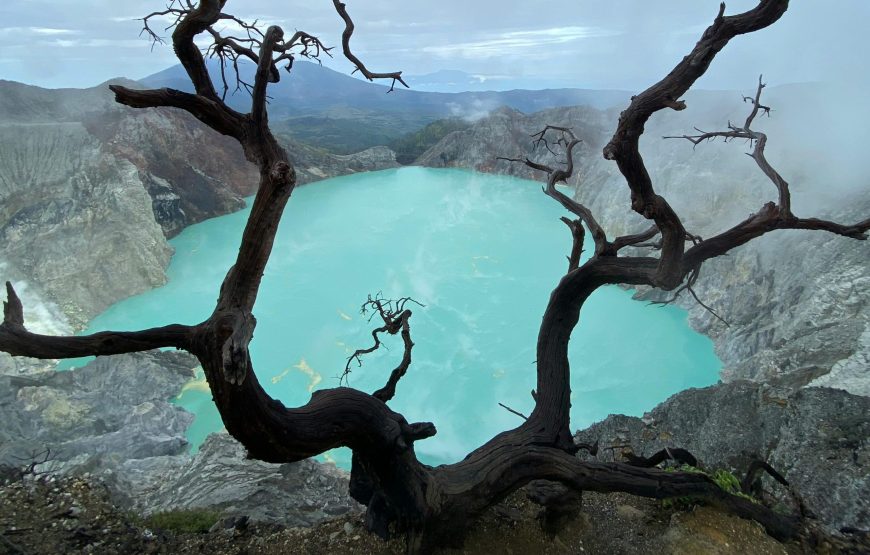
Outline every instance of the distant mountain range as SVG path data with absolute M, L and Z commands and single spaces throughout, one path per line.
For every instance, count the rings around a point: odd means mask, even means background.
M 379 144 L 385 144 L 441 118 L 450 117 L 476 120 L 498 107 L 506 106 L 528 113 L 548 108 L 581 105 L 604 109 L 625 103 L 631 95 L 628 91 L 608 90 L 562 89 L 459 92 L 455 93 L 429 92 L 399 88 L 388 94 L 388 86 L 378 83 L 370 83 L 310 62 L 296 61 L 290 74 L 282 71 L 281 81 L 270 87 L 270 117 L 276 130 L 308 143 L 342 153 L 348 153 Z M 177 65 L 139 80 L 148 87 L 166 87 L 190 91 L 190 82 L 182 66 Z M 474 77 L 463 72 L 440 72 L 429 76 L 409 77 L 411 83 L 439 78 L 443 81 L 453 78 L 469 81 Z M 247 111 L 249 104 L 249 94 L 243 90 L 233 93 L 234 81 L 227 102 L 238 110 Z M 222 83 L 218 64 L 210 60 L 209 68 L 216 83 Z M 245 79 L 251 82 L 254 67 L 251 63 L 241 66 Z

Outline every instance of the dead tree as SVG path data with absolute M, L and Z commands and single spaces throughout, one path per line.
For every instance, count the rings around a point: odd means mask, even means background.
M 171 43 L 195 88 L 193 95 L 172 89 L 136 90 L 112 85 L 117 101 L 133 108 L 172 107 L 189 112 L 213 130 L 239 140 L 248 159 L 259 167 L 259 187 L 241 242 L 238 257 L 224 279 L 214 311 L 204 322 L 191 326 L 176 324 L 134 332 L 106 332 L 74 337 L 45 336 L 26 331 L 22 304 L 9 282 L 0 335 L 0 349 L 13 355 L 50 359 L 134 352 L 163 347 L 183 348 L 199 358 L 227 431 L 244 445 L 252 458 L 279 463 L 301 460 L 343 445 L 354 450 L 351 493 L 367 507 L 366 526 L 382 535 L 406 533 L 410 551 L 426 551 L 437 545 L 460 543 L 469 524 L 488 507 L 533 480 L 550 480 L 576 490 L 619 491 L 655 498 L 686 496 L 700 497 L 738 515 L 758 521 L 776 538 L 793 538 L 801 526 L 800 517 L 783 515 L 724 491 L 704 475 L 577 459 L 569 422 L 570 392 L 568 342 L 586 298 L 596 289 L 607 284 L 648 285 L 671 291 L 681 287 L 705 262 L 768 232 L 781 229 L 822 230 L 856 239 L 865 239 L 870 220 L 851 226 L 792 214 L 786 183 L 763 159 L 764 138 L 749 129 L 754 116 L 761 108 L 758 97 L 746 125 L 729 133 L 750 135 L 755 142 L 756 159 L 778 188 L 778 201 L 768 203 L 746 220 L 704 241 L 690 235 L 666 199 L 657 194 L 637 147 L 646 122 L 657 110 L 686 108 L 680 98 L 707 69 L 717 53 L 735 36 L 760 30 L 777 21 L 787 9 L 788 0 L 762 0 L 755 8 L 733 16 L 724 16 L 724 5 L 691 52 L 663 79 L 632 99 L 603 155 L 616 162 L 631 191 L 631 207 L 656 226 L 640 234 L 609 239 L 588 209 L 554 188 L 571 175 L 574 140 L 560 129 L 545 129 L 540 139 L 559 133 L 569 156 L 564 170 L 538 166 L 549 175 L 546 192 L 576 217 L 569 224 L 579 253 L 583 222 L 590 231 L 596 249 L 590 260 L 580 266 L 579 256 L 571 255 L 568 271 L 554 288 L 545 310 L 537 342 L 537 381 L 534 410 L 517 428 L 498 434 L 458 463 L 433 468 L 418 461 L 413 444 L 436 433 L 433 423 L 410 423 L 386 404 L 407 366 L 391 374 L 387 393 L 371 394 L 348 387 L 315 391 L 307 404 L 291 409 L 266 394 L 253 370 L 248 348 L 256 323 L 252 310 L 282 212 L 297 182 L 294 168 L 268 128 L 266 87 L 280 78 L 277 64 L 292 61 L 294 54 L 315 55 L 324 48 L 318 39 L 301 32 L 287 38 L 278 26 L 263 32 L 223 12 L 225 0 L 175 0 L 159 15 L 175 18 Z M 233 111 L 218 93 L 194 39 L 201 34 L 214 39 L 210 51 L 231 65 L 244 58 L 256 63 L 249 113 Z M 401 73 L 372 73 L 352 54 L 349 43 L 354 26 L 340 0 L 332 0 L 346 27 L 342 40 L 344 52 L 365 77 L 401 80 Z M 658 237 L 659 250 L 648 256 L 623 256 L 622 249 Z M 215 26 L 226 20 L 236 21 L 245 31 L 240 37 L 223 36 Z M 392 329 L 404 328 L 407 318 L 394 313 L 385 325 Z

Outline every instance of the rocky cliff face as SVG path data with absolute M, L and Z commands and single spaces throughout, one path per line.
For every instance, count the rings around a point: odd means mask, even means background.
M 286 136 L 281 136 L 280 139 L 287 149 L 291 160 L 296 170 L 299 183 L 303 185 L 311 183 L 334 176 L 399 167 L 395 154 L 392 150 L 384 146 L 376 146 L 351 155 L 340 155 L 329 153 L 294 140 Z
M 197 360 L 184 352 L 156 352 L 100 358 L 82 368 L 64 372 L 48 371 L 28 376 L 0 376 L 0 412 L 4 425 L 0 433 L 0 465 L 15 466 L 32 454 L 52 450 L 47 466 L 54 470 L 86 472 L 111 465 L 116 461 L 185 453 L 187 449 L 184 433 L 193 416 L 168 402 L 193 375 Z
M 272 464 L 247 459 L 245 448 L 226 433 L 209 435 L 195 456 L 159 457 L 148 459 L 131 459 L 121 464 L 108 476 L 111 489 L 123 505 L 143 514 L 180 509 L 208 508 L 219 510 L 227 517 L 245 516 L 255 521 L 292 526 L 309 526 L 362 507 L 348 496 L 348 474 L 332 465 L 307 460 L 294 463 Z
M 724 361 L 723 380 L 751 379 L 760 381 L 810 368 L 822 384 L 865 395 L 870 394 L 868 337 L 870 321 L 870 275 L 867 270 L 868 244 L 818 232 L 777 232 L 706 264 L 695 288 L 701 299 L 730 322 L 727 327 L 687 296 L 678 301 L 689 310 L 692 326 L 714 339 L 718 355 Z M 724 93 L 701 93 L 689 96 L 686 112 L 657 114 L 648 125 L 640 147 L 657 190 L 669 199 L 684 219 L 688 229 L 702 237 L 723 230 L 748 216 L 774 195 L 774 189 L 748 157 L 742 145 L 718 144 L 693 145 L 681 140 L 661 140 L 661 136 L 691 133 L 693 126 L 714 130 L 746 114 L 740 99 Z M 618 113 L 584 108 L 550 110 L 529 115 L 508 109 L 498 110 L 469 129 L 451 134 L 423 155 L 417 163 L 437 167 L 464 167 L 540 180 L 542 176 L 522 165 L 495 160 L 497 156 L 526 157 L 553 165 L 553 156 L 543 146 L 533 150 L 529 136 L 549 124 L 570 126 L 583 141 L 575 155 L 576 172 L 570 184 L 577 199 L 590 207 L 611 235 L 641 231 L 647 224 L 630 209 L 628 190 L 614 165 L 601 157 L 601 151 L 614 127 Z M 759 122 L 770 137 L 767 156 L 791 182 L 796 213 L 835 217 L 845 221 L 865 219 L 870 209 L 865 173 L 840 171 L 834 146 L 814 149 L 792 140 L 810 124 L 803 115 L 816 99 L 815 90 L 791 87 L 772 91 L 768 99 L 777 109 L 774 119 Z M 662 292 L 640 290 L 639 297 L 647 299 L 664 299 Z M 833 177 L 845 185 L 830 185 Z
M 56 306 L 65 317 L 64 325 L 77 327 L 118 299 L 160 285 L 164 281 L 163 271 L 172 252 L 152 214 L 150 199 L 135 165 L 106 152 L 81 123 L 0 124 L 0 263 L 4 264 L 4 278 L 24 285 L 39 304 Z
M 135 110 L 116 104 L 106 85 L 84 90 L 48 90 L 0 80 L 0 271 L 2 279 L 13 281 L 24 300 L 28 326 L 35 330 L 56 333 L 71 333 L 117 300 L 162 285 L 172 250 L 166 241 L 189 225 L 243 208 L 245 196 L 255 193 L 258 175 L 235 142 L 209 130 L 186 113 L 170 109 Z M 352 172 L 396 167 L 394 155 L 388 148 L 377 148 L 347 156 L 336 156 L 296 143 L 288 145 L 303 183 Z M 47 368 L 42 362 L 15 359 L 0 353 L 0 372 L 21 373 Z

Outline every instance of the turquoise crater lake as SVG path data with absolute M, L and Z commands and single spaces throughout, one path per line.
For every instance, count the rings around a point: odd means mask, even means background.
M 499 401 L 525 414 L 532 409 L 536 334 L 549 294 L 565 270 L 571 237 L 559 217 L 566 213 L 532 181 L 454 170 L 404 168 L 335 178 L 298 189 L 288 204 L 254 310 L 258 323 L 251 349 L 257 375 L 270 394 L 293 406 L 306 403 L 312 390 L 336 387 L 349 353 L 370 345 L 372 324 L 358 310 L 368 295 L 381 291 L 385 297 L 412 296 L 426 307 L 413 307 L 412 336 L 416 344 L 410 371 L 401 382 L 391 406 L 412 421 L 434 421 L 439 434 L 416 445 L 421 459 L 431 464 L 455 462 L 496 433 L 519 425 L 519 418 L 498 406 Z M 610 286 L 597 291 L 586 304 L 570 344 L 572 371 L 572 428 L 582 428 L 612 413 L 639 415 L 679 390 L 716 383 L 720 366 L 710 340 L 689 328 L 686 311 L 673 307 L 658 308 L 631 299 L 631 292 Z M 206 318 L 212 310 L 222 278 L 235 257 L 248 209 L 190 227 L 171 242 L 176 251 L 169 268 L 167 285 L 118 303 L 92 321 L 87 331 L 145 328 L 175 322 L 194 324 Z M 204 380 L 187 385 L 176 401 L 198 416 L 187 435 L 194 446 L 222 426 Z M 388 338 L 389 349 L 368 356 L 350 375 L 350 385 L 370 392 L 380 387 L 403 353 L 400 338 Z M 324 457 L 347 467 L 350 453 L 338 449 Z

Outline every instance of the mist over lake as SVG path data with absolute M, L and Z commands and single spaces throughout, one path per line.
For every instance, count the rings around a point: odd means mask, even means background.
M 412 311 L 413 362 L 390 405 L 411 421 L 433 420 L 439 434 L 415 446 L 422 459 L 432 465 L 457 461 L 494 434 L 520 424 L 520 418 L 498 406 L 499 402 L 527 414 L 533 408 L 535 345 L 539 323 L 551 291 L 565 271 L 571 236 L 559 217 L 564 214 L 560 206 L 543 194 L 537 182 L 458 170 L 405 168 L 340 177 L 297 189 L 288 204 L 254 311 L 258 322 L 251 348 L 254 367 L 266 390 L 288 406 L 304 404 L 315 389 L 337 387 L 349 354 L 371 344 L 371 330 L 382 323 L 358 310 L 369 294 L 393 298 L 409 296 L 426 306 L 407 305 Z M 688 327 L 686 311 L 675 307 L 659 307 L 632 300 L 630 291 L 610 286 L 596 292 L 584 307 L 569 348 L 572 366 L 572 428 L 582 428 L 613 413 L 639 415 L 680 390 L 716 383 L 720 366 L 711 341 Z M 174 321 L 193 325 L 209 316 L 226 269 L 233 263 L 247 209 L 189 227 L 171 242 L 176 251 L 168 271 L 169 284 L 118 303 L 92 321 L 87 331 L 146 328 Z M 401 339 L 387 337 L 387 347 L 363 358 L 362 367 L 352 364 L 349 385 L 367 391 L 379 389 L 402 357 Z M 186 386 L 176 401 L 198 416 L 187 434 L 193 446 L 223 427 L 203 379 Z M 324 457 L 348 467 L 349 451 L 335 450 Z

